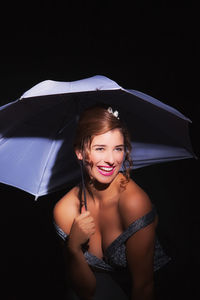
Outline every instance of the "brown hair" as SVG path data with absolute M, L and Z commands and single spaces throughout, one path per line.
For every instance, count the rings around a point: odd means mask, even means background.
M 108 111 L 108 106 L 101 104 L 103 105 L 98 105 L 91 107 L 87 109 L 82 113 L 78 123 L 74 144 L 75 150 L 80 150 L 82 154 L 83 158 L 83 164 L 85 165 L 89 163 L 88 160 L 90 148 L 92 141 L 94 136 L 98 135 L 103 134 L 111 130 L 118 129 L 120 130 L 124 138 L 125 154 L 123 163 L 124 173 L 127 183 L 130 177 L 130 169 L 132 165 L 131 152 L 131 144 L 129 134 L 125 124 L 123 124 L 121 120 Z

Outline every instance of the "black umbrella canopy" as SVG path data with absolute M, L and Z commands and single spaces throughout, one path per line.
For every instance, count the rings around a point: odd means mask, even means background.
M 0 113 L 0 132 L 1 136 L 0 147 L 0 164 L 1 168 L 0 175 L 0 181 L 20 188 L 37 196 L 43 195 L 62 188 L 72 182 L 80 179 L 80 169 L 74 154 L 73 143 L 78 117 L 83 110 L 98 103 L 106 104 L 119 112 L 119 116 L 126 124 L 130 132 L 133 149 L 132 154 L 134 169 L 157 163 L 195 157 L 191 144 L 188 129 L 189 119 L 173 108 L 147 95 L 137 91 L 124 89 L 108 78 L 101 76 L 95 76 L 70 83 L 49 81 L 42 82 L 23 95 L 21 99 L 1 108 Z

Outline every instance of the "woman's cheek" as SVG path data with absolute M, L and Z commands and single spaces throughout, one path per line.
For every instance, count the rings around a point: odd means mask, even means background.
M 124 159 L 124 153 L 120 153 L 117 160 L 119 164 L 122 164 Z

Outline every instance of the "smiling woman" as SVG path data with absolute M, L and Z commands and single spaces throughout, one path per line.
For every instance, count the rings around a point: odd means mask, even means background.
M 130 155 L 131 145 L 127 129 L 122 123 L 117 113 L 103 106 L 98 106 L 86 110 L 80 118 L 74 145 L 75 153 L 84 166 L 85 182 L 73 188 L 61 199 L 56 204 L 54 210 L 55 227 L 63 242 L 63 251 L 66 262 L 66 269 L 70 286 L 68 293 L 68 299 L 93 299 L 97 300 L 126 299 L 141 299 L 150 300 L 154 299 L 154 272 L 170 260 L 165 254 L 156 238 L 155 231 L 157 223 L 157 217 L 156 212 L 147 194 L 131 179 L 129 174 L 132 163 Z M 84 191 L 87 199 L 87 212 L 84 205 L 83 197 Z
M 89 165 L 91 169 L 94 160 L 90 157 L 96 153 L 101 153 L 101 157 L 112 154 L 112 157 L 106 157 L 112 160 L 116 155 L 113 156 L 113 153 L 118 152 L 123 153 L 123 160 L 119 163 L 123 164 L 124 175 L 127 180 L 129 179 L 129 174 L 132 164 L 131 155 L 130 157 L 131 149 L 131 144 L 128 131 L 126 127 L 119 118 L 117 114 L 115 117 L 116 112 L 114 112 L 108 107 L 103 105 L 99 106 L 95 106 L 84 111 L 80 118 L 74 143 L 74 146 L 78 159 L 81 159 L 86 167 Z M 103 162 L 103 166 L 99 165 L 98 166 L 106 168 L 113 166 L 109 164 L 113 162 L 112 161 L 108 162 Z M 86 181 L 92 179 L 86 176 Z M 111 145 L 107 144 L 108 141 L 111 141 Z M 99 167 L 99 171 L 103 171 Z M 114 172 L 115 174 L 118 172 Z
M 110 183 L 114 179 L 120 170 L 121 166 L 123 162 L 124 154 L 124 139 L 122 134 L 119 129 L 114 129 L 107 132 L 93 137 L 90 148 L 91 148 L 90 153 L 90 161 L 88 161 L 87 170 L 88 175 L 89 174 L 90 178 L 96 178 L 99 182 Z M 77 157 L 81 160 L 83 159 L 82 153 L 80 150 L 76 150 Z

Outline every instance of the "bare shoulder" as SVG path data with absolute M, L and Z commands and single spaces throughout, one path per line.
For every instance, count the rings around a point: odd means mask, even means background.
M 78 215 L 79 211 L 79 206 L 78 191 L 78 187 L 74 187 L 57 202 L 54 208 L 53 213 L 54 218 L 55 222 L 65 233 L 69 234 L 71 227 L 75 217 Z
M 126 188 L 120 193 L 119 204 L 119 211 L 124 225 L 127 226 L 139 218 L 143 216 L 152 210 L 152 204 L 150 199 L 146 192 L 131 179 L 130 179 L 128 183 L 126 184 Z

